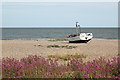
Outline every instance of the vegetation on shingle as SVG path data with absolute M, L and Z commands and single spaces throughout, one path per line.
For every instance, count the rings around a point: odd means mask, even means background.
M 38 44 L 37 45 L 33 45 L 35 46 L 44 47 L 42 45 Z
M 77 46 L 73 46 L 65 45 L 66 46 L 60 45 L 48 45 L 47 48 L 63 48 L 70 49 L 77 48 Z
M 81 58 L 71 58 L 67 65 L 61 64 L 60 64 L 54 59 L 47 59 L 47 58 L 35 55 L 30 55 L 27 57 L 25 57 L 19 60 L 18 60 L 14 58 L 3 58 L 1 63 L 2 67 L 2 78 L 17 78 L 15 79 L 22 78 L 55 78 L 74 78 L 78 79 L 83 78 L 95 80 L 99 78 L 99 79 L 101 78 L 106 79 L 104 78 L 115 80 L 120 80 L 120 76 L 119 71 L 120 73 L 119 65 L 118 65 L 120 61 L 120 57 L 115 57 L 111 59 L 106 60 L 102 57 L 95 59 L 91 61 L 83 62 L 83 59 Z
M 50 41 L 68 41 L 68 39 L 49 39 L 51 40 L 47 40 Z
M 58 59 L 66 61 L 71 59 L 72 58 L 86 58 L 86 55 L 81 54 L 77 53 L 73 54 L 68 53 L 70 54 L 58 55 L 60 54 L 55 54 L 51 55 L 53 54 L 49 55 L 48 56 L 49 59 L 53 58 L 57 60 L 60 60 Z

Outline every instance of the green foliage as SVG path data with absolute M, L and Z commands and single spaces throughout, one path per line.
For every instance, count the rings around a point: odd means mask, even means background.
M 68 41 L 68 39 L 50 39 L 52 40 L 47 40 L 50 41 Z
M 118 62 L 120 61 L 120 57 L 115 57 L 110 60 L 105 60 L 105 59 L 101 57 L 93 60 L 91 61 L 83 62 L 83 59 L 81 58 L 71 58 L 68 64 L 69 65 L 60 64 L 54 59 L 50 59 L 35 55 L 30 55 L 27 57 L 25 57 L 19 60 L 12 58 L 3 58 L 2 61 L 1 66 L 2 64 L 2 78 L 16 78 L 14 79 L 21 78 L 60 78 L 64 79 L 65 78 L 69 78 L 69 80 L 73 78 L 79 79 L 82 78 L 86 78 L 92 80 L 103 78 L 111 78 L 113 80 L 120 80 L 120 76 L 119 72 L 120 70 L 118 66 Z
M 37 45 L 33 45 L 36 46 L 43 47 L 43 46 L 39 44 Z
M 78 47 L 76 46 L 72 46 L 66 45 L 64 46 L 60 45 L 62 46 L 58 45 L 48 45 L 47 48 L 61 48 L 72 49 Z

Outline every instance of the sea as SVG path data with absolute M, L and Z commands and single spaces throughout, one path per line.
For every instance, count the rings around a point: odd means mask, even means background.
M 65 38 L 68 37 L 66 36 L 70 34 L 74 34 L 76 33 L 76 29 L 74 28 L 2 28 L 2 39 L 31 39 L 46 38 Z M 108 39 L 119 39 L 118 36 L 118 28 L 81 28 L 80 31 L 84 33 L 85 32 L 89 33 L 93 33 L 93 37 L 95 38 Z

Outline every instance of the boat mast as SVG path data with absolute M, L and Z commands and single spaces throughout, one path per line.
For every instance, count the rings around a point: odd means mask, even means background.
M 80 25 L 77 21 L 76 23 L 76 30 L 77 34 L 80 34 Z

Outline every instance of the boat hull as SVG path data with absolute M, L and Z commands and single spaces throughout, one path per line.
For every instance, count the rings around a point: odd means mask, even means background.
M 86 43 L 90 41 L 91 39 L 87 40 L 81 40 L 69 41 L 69 43 Z
M 81 34 L 76 36 L 68 37 L 69 42 L 72 43 L 86 43 L 91 40 L 93 36 L 92 33 L 81 33 Z

